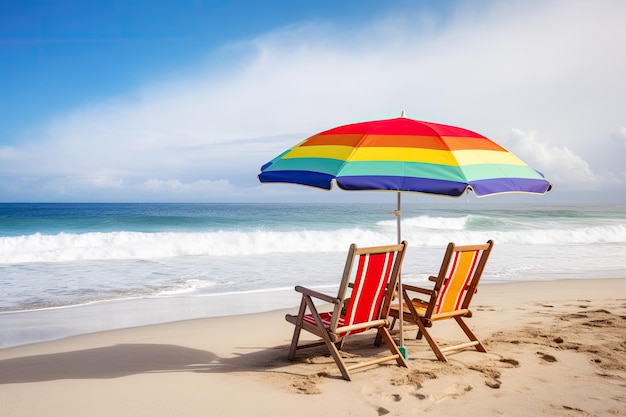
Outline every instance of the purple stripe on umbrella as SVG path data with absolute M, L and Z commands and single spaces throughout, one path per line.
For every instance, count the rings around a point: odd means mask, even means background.
M 473 181 L 470 184 L 476 196 L 483 196 L 502 193 L 514 192 L 519 193 L 536 193 L 541 194 L 550 190 L 551 186 L 550 182 L 546 180 L 515 178 L 499 178 L 495 179 L 489 179 Z

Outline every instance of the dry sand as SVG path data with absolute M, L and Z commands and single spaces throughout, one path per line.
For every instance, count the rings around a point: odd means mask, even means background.
M 409 369 L 397 367 L 393 362 L 352 372 L 353 382 L 344 381 L 335 365 L 322 348 L 299 352 L 295 363 L 285 359 L 293 327 L 283 319 L 285 311 L 233 317 L 194 320 L 98 333 L 0 350 L 0 417 L 144 416 L 384 416 L 626 416 L 626 279 L 600 279 L 482 285 L 473 302 L 474 317 L 467 321 L 487 347 L 488 353 L 465 350 L 449 355 L 450 363 L 439 363 L 425 341 L 414 341 L 415 330 L 404 333 L 410 356 Z M 355 336 L 345 344 L 348 361 L 380 353 L 383 348 L 372 348 L 373 334 Z M 433 335 L 442 343 L 462 340 L 460 329 L 451 321 L 433 326 Z

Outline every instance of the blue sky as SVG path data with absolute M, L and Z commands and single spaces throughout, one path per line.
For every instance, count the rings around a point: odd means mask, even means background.
M 626 199 L 626 107 L 625 2 L 619 0 L 467 1 L 173 1 L 0 1 L 0 201 L 203 201 L 214 202 L 295 201 L 349 201 L 355 193 L 325 192 L 302 187 L 259 184 L 256 178 L 261 165 L 288 147 L 313 134 L 341 124 L 399 116 L 403 109 L 411 118 L 461 126 L 480 132 L 511 150 L 554 182 L 554 190 L 542 197 L 511 196 L 505 201 L 625 203 Z M 389 198 L 358 193 L 361 200 Z M 432 201 L 433 197 L 414 195 L 415 201 Z

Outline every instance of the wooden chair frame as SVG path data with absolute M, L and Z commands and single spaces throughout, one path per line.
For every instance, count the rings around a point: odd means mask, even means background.
M 493 247 L 493 241 L 489 240 L 486 244 L 461 246 L 457 246 L 453 243 L 448 244 L 438 276 L 429 276 L 429 280 L 434 282 L 433 289 L 428 289 L 406 284 L 402 284 L 403 310 L 403 321 L 418 325 L 417 339 L 425 338 L 438 359 L 447 363 L 445 352 L 454 351 L 472 347 L 481 352 L 486 352 L 485 348 L 463 319 L 472 317 L 472 313 L 469 307 L 473 296 L 477 291 L 477 287 L 490 254 Z M 468 342 L 442 348 L 437 343 L 426 328 L 431 328 L 434 322 L 447 319 L 454 319 L 471 342 Z M 461 285 L 456 288 L 445 288 L 454 268 L 454 264 L 457 254 L 474 251 L 476 261 L 467 272 L 467 276 Z M 389 314 L 393 319 L 392 328 L 399 316 L 399 304 L 390 306 Z M 440 304 L 445 293 L 447 300 L 454 299 L 454 308 L 441 308 Z M 410 293 L 418 293 L 428 296 L 427 300 L 411 297 Z M 376 343 L 380 343 L 379 338 Z
M 293 361 L 297 350 L 315 346 L 326 345 L 345 380 L 351 380 L 349 371 L 368 366 L 394 360 L 401 366 L 409 366 L 389 333 L 390 322 L 388 318 L 388 314 L 407 245 L 405 241 L 397 245 L 359 248 L 354 243 L 350 246 L 343 274 L 337 295 L 333 297 L 301 286 L 296 286 L 295 290 L 302 294 L 298 315 L 285 315 L 286 320 L 295 325 L 293 336 L 288 358 Z M 385 277 L 379 279 L 378 288 L 378 298 L 372 305 L 361 305 L 355 295 L 358 290 L 356 283 L 350 282 L 352 274 L 356 272 L 355 265 L 363 255 L 390 254 L 391 258 L 386 258 L 393 262 Z M 392 355 L 348 366 L 342 358 L 340 352 L 348 335 L 362 332 L 371 329 L 377 329 L 376 341 L 383 338 Z M 301 330 L 305 330 L 321 338 L 322 342 L 315 342 L 298 345 Z M 364 321 L 356 320 L 350 313 L 362 308 L 371 309 L 370 317 Z M 321 313 L 313 300 L 329 303 L 333 306 L 332 312 Z M 355 285 L 350 294 L 349 289 Z

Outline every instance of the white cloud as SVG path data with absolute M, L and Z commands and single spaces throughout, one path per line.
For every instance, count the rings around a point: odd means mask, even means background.
M 626 57 L 619 49 L 626 44 L 625 2 L 604 0 L 598 2 L 553 0 L 465 4 L 450 21 L 442 22 L 431 16 L 406 13 L 381 17 L 378 21 L 341 28 L 328 23 L 286 27 L 253 39 L 227 45 L 215 54 L 205 68 L 196 68 L 191 75 L 150 86 L 113 100 L 94 103 L 42 127 L 14 149 L 0 149 L 0 174 L 38 178 L 40 184 L 52 184 L 66 196 L 73 192 L 88 195 L 90 187 L 109 189 L 112 197 L 132 199 L 150 194 L 150 198 L 189 198 L 192 192 L 207 193 L 214 198 L 263 198 L 264 189 L 252 192 L 260 165 L 310 134 L 341 124 L 370 119 L 397 117 L 405 109 L 408 117 L 458 125 L 478 131 L 512 149 L 525 146 L 509 134 L 513 128 L 542 134 L 524 134 L 526 145 L 533 145 L 532 162 L 553 181 L 566 184 L 574 190 L 600 186 L 610 177 L 613 186 L 623 178 L 622 161 L 615 157 L 615 147 L 624 145 L 623 121 L 623 99 L 626 95 Z
M 510 150 L 531 166 L 542 166 L 546 169 L 541 173 L 552 182 L 555 187 L 571 190 L 580 190 L 597 189 L 603 182 L 603 178 L 592 170 L 586 161 L 567 147 L 550 145 L 538 139 L 535 132 L 525 132 L 515 129 L 513 133 L 515 137 L 513 146 Z
M 205 192 L 209 194 L 214 193 L 221 193 L 231 191 L 233 191 L 233 187 L 228 181 L 224 180 L 213 181 L 203 180 L 186 183 L 176 179 L 164 180 L 151 178 L 140 184 L 139 188 L 151 191 L 164 192 L 173 192 L 183 194 L 185 195 L 197 192 Z

